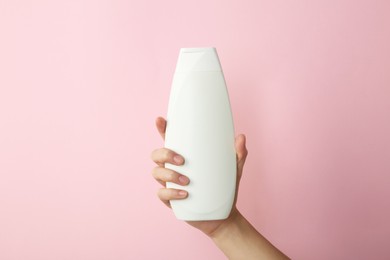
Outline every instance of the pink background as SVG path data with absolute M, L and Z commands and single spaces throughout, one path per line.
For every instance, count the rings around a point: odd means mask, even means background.
M 202 233 L 175 219 L 171 211 L 156 198 L 156 191 L 159 186 L 150 175 L 153 164 L 149 158 L 150 151 L 163 145 L 154 127 L 155 116 L 166 114 L 171 81 L 180 47 L 216 46 L 218 50 L 228 84 L 237 133 L 247 133 L 249 155 L 240 192 L 238 207 L 261 232 L 289 256 L 296 259 L 389 259 L 390 219 L 390 1 L 331 0 L 311 1 L 246 0 L 234 1 L 96 1 L 2 0 L 0 4 L 0 260 L 155 259 L 224 259 L 223 254 Z

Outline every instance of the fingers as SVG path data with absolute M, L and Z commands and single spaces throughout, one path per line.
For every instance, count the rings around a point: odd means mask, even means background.
M 151 158 L 154 162 L 160 166 L 163 166 L 165 162 L 166 163 L 170 163 L 176 165 L 182 165 L 184 162 L 184 158 L 178 154 L 166 148 L 161 148 L 154 150 L 151 154 Z
M 185 199 L 188 195 L 188 193 L 187 192 L 183 190 L 179 190 L 166 188 L 162 188 L 158 190 L 157 195 L 161 201 L 169 207 L 170 207 L 170 203 L 169 202 L 170 200 L 181 199 Z
M 242 135 L 238 135 L 235 140 L 235 147 L 237 155 L 237 169 L 238 177 L 240 178 L 242 174 L 244 165 L 248 154 L 248 151 L 246 147 L 246 139 L 245 135 L 241 134 Z
M 164 141 L 165 139 L 166 122 L 166 120 L 162 117 L 158 117 L 155 122 L 157 129 L 159 133 L 163 139 Z
M 188 185 L 190 181 L 189 178 L 184 175 L 181 174 L 174 171 L 173 170 L 162 167 L 155 167 L 152 171 L 152 176 L 159 182 L 160 182 L 164 187 L 166 182 L 170 182 L 175 183 L 181 185 Z

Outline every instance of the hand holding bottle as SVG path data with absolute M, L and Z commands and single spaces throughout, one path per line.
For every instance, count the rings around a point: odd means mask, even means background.
M 158 196 L 163 203 L 170 207 L 169 201 L 175 199 L 185 199 L 188 195 L 186 191 L 166 188 L 166 182 L 172 182 L 181 185 L 187 185 L 190 181 L 186 176 L 164 167 L 164 163 L 171 163 L 175 165 L 180 165 L 184 163 L 185 158 L 166 148 L 160 148 L 153 151 L 151 156 L 153 161 L 158 165 L 153 169 L 152 174 L 155 179 L 164 186 L 158 192 Z M 199 221 L 186 221 L 191 225 L 199 229 L 209 236 L 219 228 L 224 223 L 228 222 L 239 213 L 235 205 L 237 197 L 237 192 L 240 179 L 242 174 L 245 161 L 248 153 L 245 144 L 245 136 L 243 135 L 236 136 L 235 145 L 237 156 L 237 176 L 236 195 L 231 212 L 228 218 L 223 220 Z M 157 129 L 163 139 L 165 138 L 166 120 L 161 117 L 156 119 Z

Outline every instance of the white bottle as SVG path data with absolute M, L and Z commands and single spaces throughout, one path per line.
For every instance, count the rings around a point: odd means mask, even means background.
M 185 159 L 184 165 L 178 166 L 166 163 L 165 167 L 190 177 L 190 185 L 182 186 L 172 183 L 167 183 L 168 188 L 182 189 L 188 191 L 188 198 L 181 200 L 170 200 L 171 206 L 177 218 L 186 221 L 224 219 L 229 216 L 235 196 L 236 178 L 236 154 L 234 144 L 234 127 L 228 94 L 220 63 L 215 48 L 181 48 L 173 80 L 168 108 L 166 133 L 165 138 L 165 147 L 182 155 Z

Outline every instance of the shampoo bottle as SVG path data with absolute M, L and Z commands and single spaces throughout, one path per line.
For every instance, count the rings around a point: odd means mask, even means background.
M 215 48 L 181 48 L 172 84 L 168 108 L 166 133 L 165 138 L 165 147 L 183 156 L 186 162 L 182 165 L 176 166 L 168 163 L 164 166 L 189 177 L 191 183 L 185 187 L 172 183 L 167 183 L 167 187 L 188 191 L 188 198 L 181 200 L 170 200 L 173 211 L 178 219 L 191 221 L 226 219 L 229 215 L 235 198 L 236 176 L 236 154 L 234 144 L 234 127 L 228 94 L 220 62 Z

